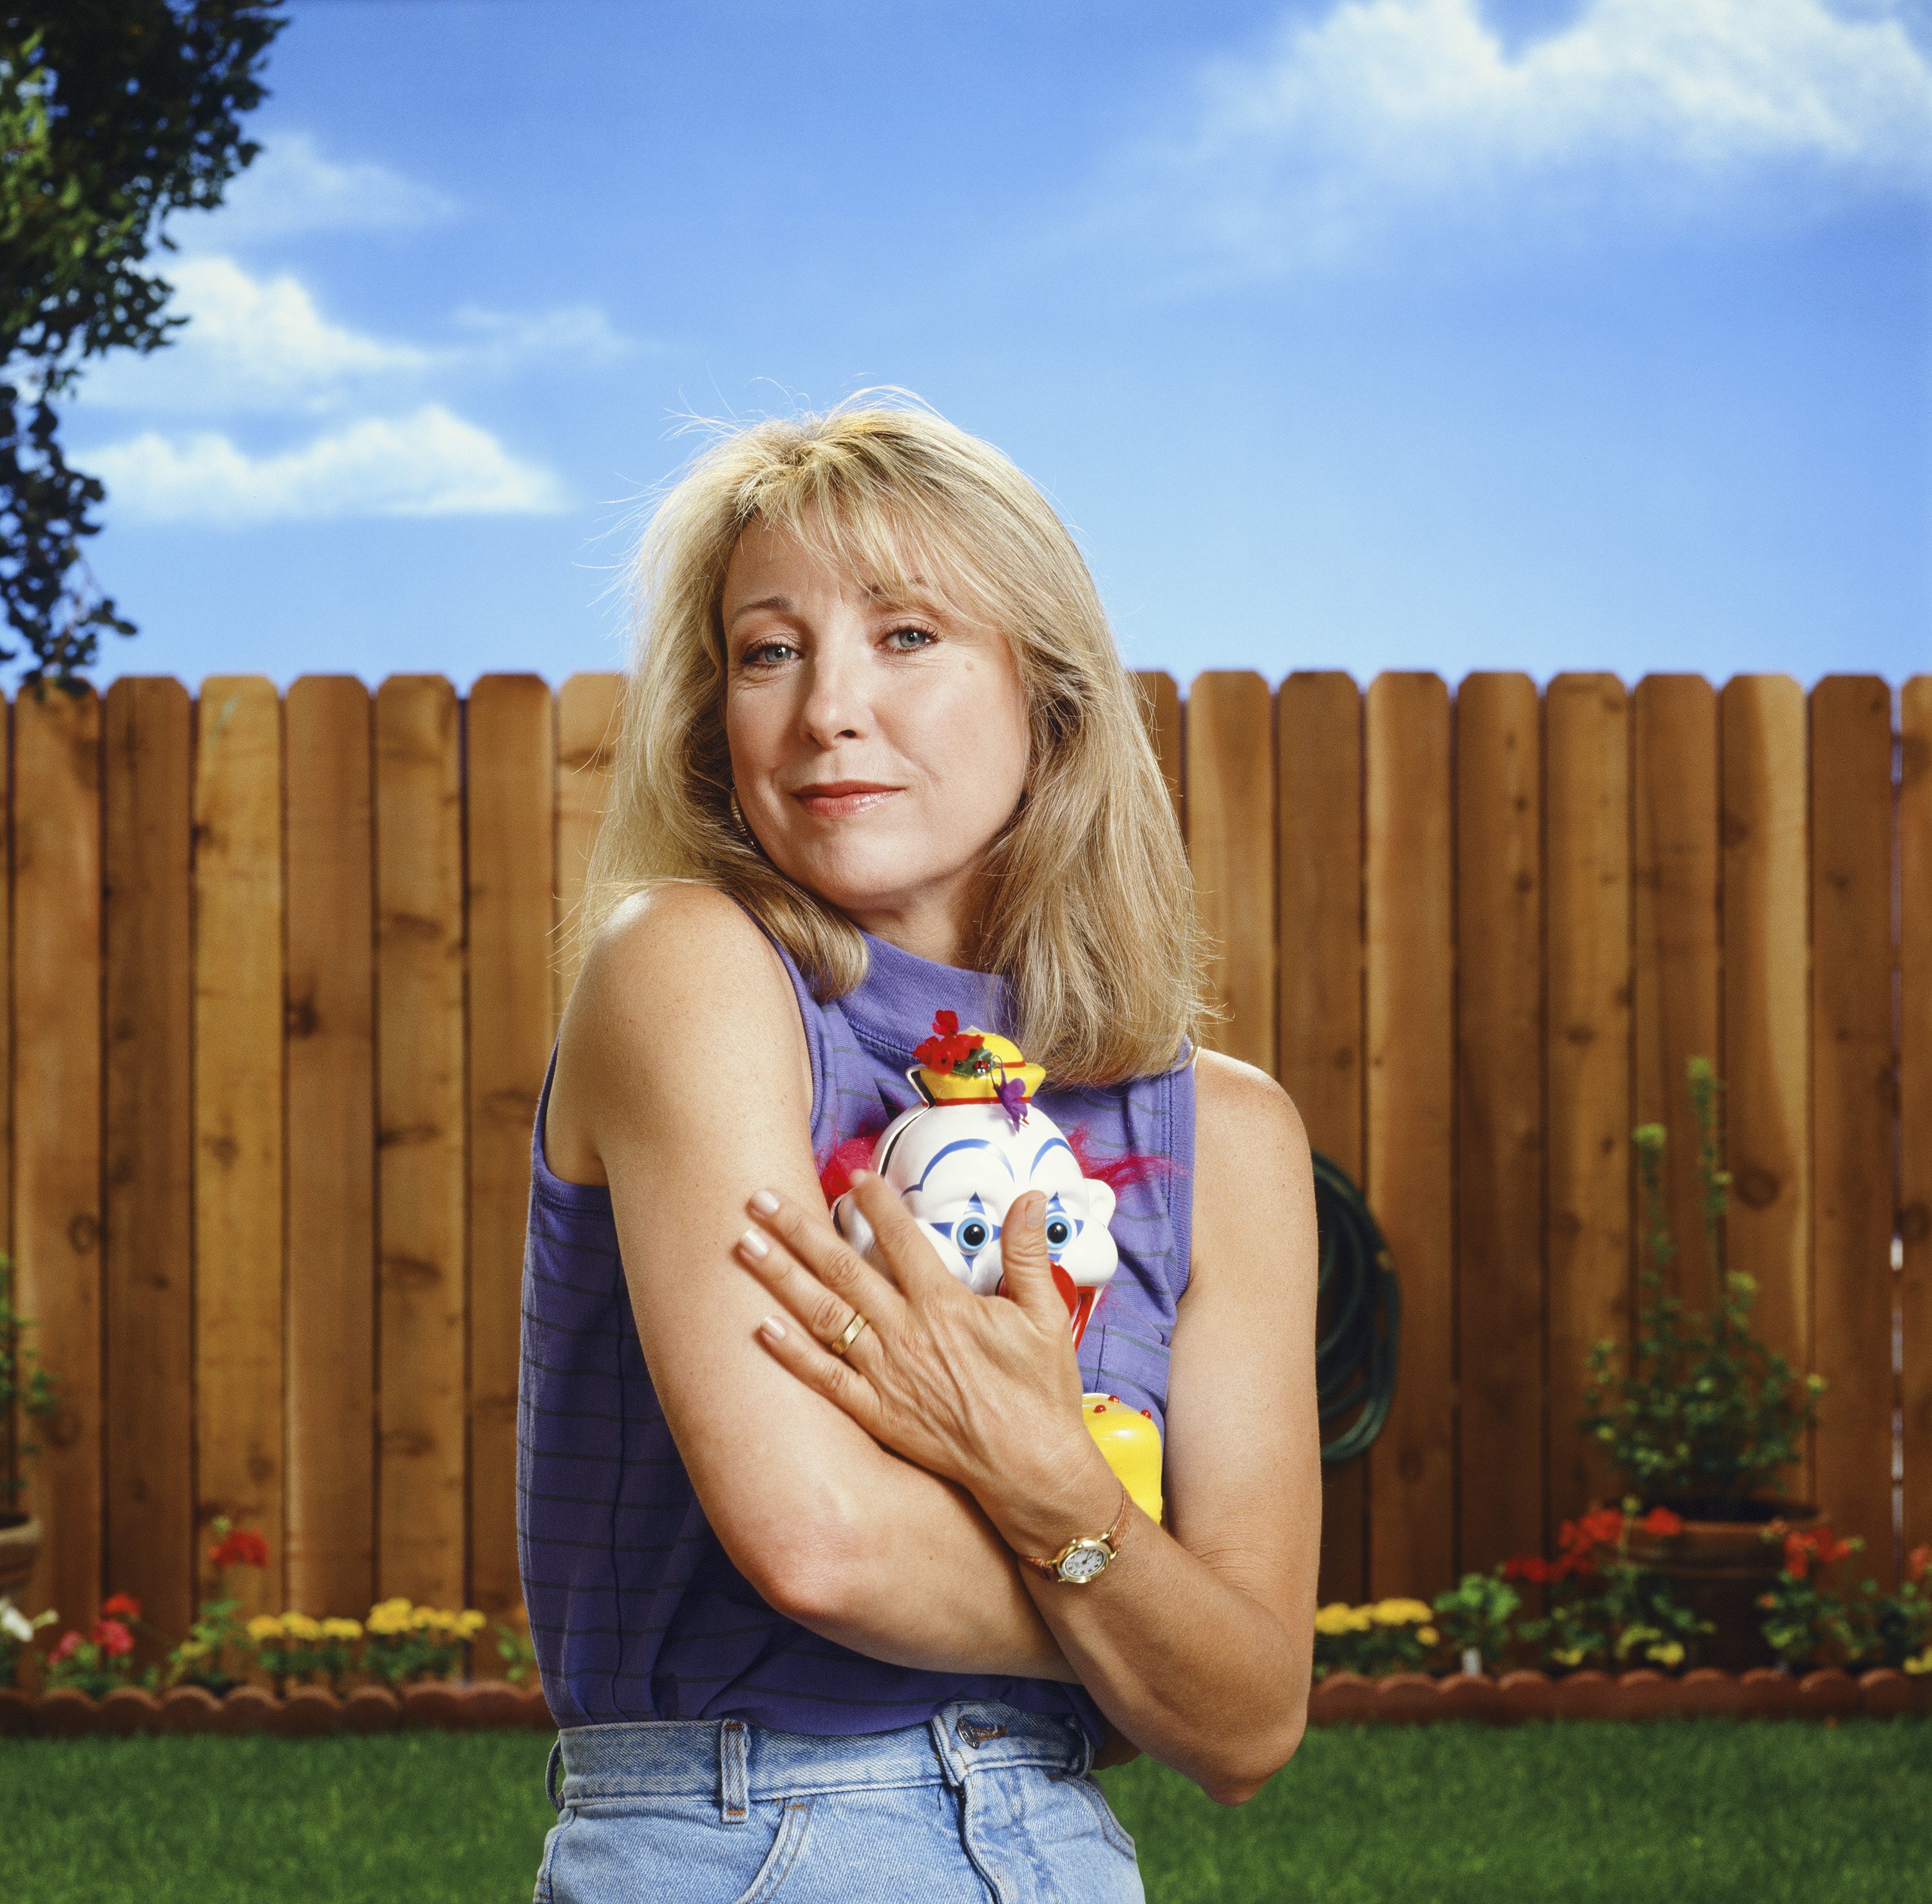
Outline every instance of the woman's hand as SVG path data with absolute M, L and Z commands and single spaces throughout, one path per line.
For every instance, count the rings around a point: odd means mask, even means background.
M 892 1190 L 874 1175 L 856 1174 L 852 1191 L 874 1231 L 890 1277 L 862 1258 L 827 1224 L 783 1197 L 765 1191 L 752 1202 L 758 1225 L 740 1239 L 740 1257 L 789 1314 L 766 1318 L 759 1336 L 775 1359 L 896 1453 L 968 1488 L 998 1521 L 998 1505 L 1058 1492 L 1096 1453 L 1080 1414 L 1082 1388 L 1065 1305 L 1052 1281 L 1044 1230 L 1045 1196 L 1035 1191 L 1015 1200 L 1004 1222 L 1002 1261 L 1009 1300 L 977 1296 L 952 1278 Z M 857 1311 L 868 1321 L 842 1357 L 832 1349 Z

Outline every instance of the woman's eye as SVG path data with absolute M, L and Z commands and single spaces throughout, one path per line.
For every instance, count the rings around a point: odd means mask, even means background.
M 932 644 L 936 638 L 928 632 L 914 626 L 906 626 L 892 630 L 885 638 L 886 645 L 896 652 L 913 652 Z
M 1064 1246 L 1070 1239 L 1072 1233 L 1070 1222 L 1064 1217 L 1055 1217 L 1049 1220 L 1046 1227 L 1046 1235 L 1050 1246 L 1057 1248 Z
M 958 1245 L 964 1251 L 976 1251 L 984 1248 L 990 1237 L 990 1228 L 982 1218 L 968 1218 L 959 1226 L 955 1235 Z
M 741 665 L 750 668 L 776 665 L 796 653 L 795 647 L 789 642 L 775 638 L 754 644 L 746 650 L 741 659 Z

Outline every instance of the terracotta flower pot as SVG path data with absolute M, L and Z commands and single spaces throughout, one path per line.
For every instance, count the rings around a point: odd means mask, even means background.
M 43 1538 L 42 1524 L 36 1515 L 8 1512 L 0 1513 L 0 1593 L 13 1594 L 25 1584 L 33 1571 Z
M 1762 1610 L 1756 1602 L 1772 1587 L 1784 1563 L 1782 1542 L 1763 1539 L 1763 1529 L 1774 1520 L 1782 1520 L 1793 1530 L 1803 1531 L 1818 1525 L 1822 1516 L 1809 1504 L 1768 1501 L 1750 1504 L 1762 1511 L 1754 1518 L 1720 1521 L 1684 1517 L 1682 1532 L 1670 1536 L 1647 1533 L 1640 1524 L 1630 1530 L 1630 1558 L 1664 1577 L 1678 1599 L 1717 1629 L 1700 1641 L 1696 1656 L 1700 1663 L 1735 1673 L 1774 1663 L 1774 1656 L 1762 1636 Z

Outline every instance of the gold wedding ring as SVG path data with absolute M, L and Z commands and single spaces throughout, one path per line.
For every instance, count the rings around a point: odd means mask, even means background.
M 853 1317 L 837 1341 L 832 1345 L 832 1352 L 843 1357 L 860 1333 L 868 1325 L 868 1318 L 855 1311 Z

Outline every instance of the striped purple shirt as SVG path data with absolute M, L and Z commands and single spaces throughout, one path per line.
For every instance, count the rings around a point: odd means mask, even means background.
M 548 1170 L 542 1143 L 548 1080 L 537 1119 L 524 1275 L 518 1431 L 518 1515 L 522 1582 L 545 1695 L 560 1726 L 734 1716 L 776 1729 L 813 1734 L 865 1734 L 920 1723 L 954 1698 L 999 1699 L 1026 1711 L 1076 1716 L 1097 1742 L 1102 1718 L 1083 1689 L 1059 1682 L 920 1670 L 885 1663 L 826 1640 L 775 1611 L 732 1566 L 706 1521 L 658 1403 L 636 1332 L 607 1188 L 562 1182 Z M 1186 1067 L 1108 1089 L 1040 1092 L 1036 1101 L 1098 1167 L 1128 1153 L 1167 1164 L 1127 1176 L 1112 1224 L 1120 1263 L 1085 1332 L 1078 1357 L 1085 1389 L 1118 1395 L 1165 1426 L 1169 1341 L 1188 1272 L 1195 1106 L 1192 1072 Z M 868 935 L 869 972 L 860 988 L 830 1005 L 817 1003 L 788 956 L 812 1057 L 813 1148 L 822 1164 L 844 1140 L 875 1133 L 916 1099 L 905 1074 L 938 1008 L 989 1032 L 1006 1029 L 1003 981 L 921 960 Z

